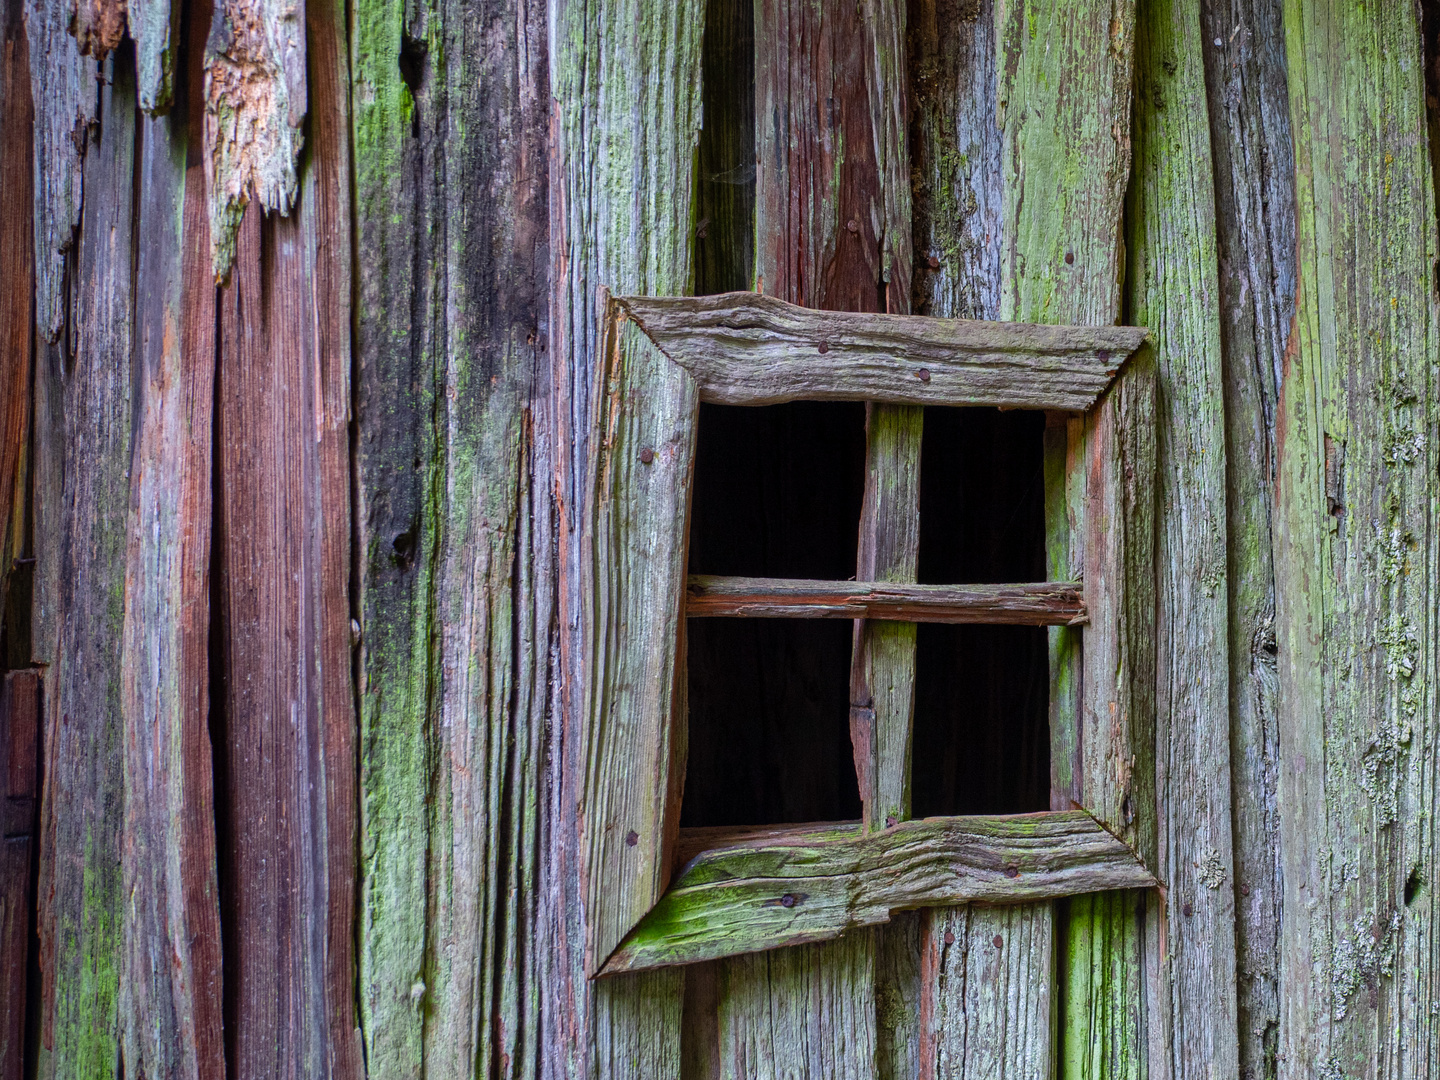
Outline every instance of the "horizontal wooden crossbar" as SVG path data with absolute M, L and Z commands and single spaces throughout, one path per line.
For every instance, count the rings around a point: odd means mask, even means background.
M 1029 625 L 1079 625 L 1087 619 L 1082 590 L 1076 582 L 1008 585 L 931 585 L 711 576 L 689 576 L 687 583 L 686 615 L 690 617 L 821 618 L 867 619 L 912 622 Z
M 857 822 L 751 830 L 681 830 L 679 848 L 691 857 L 654 908 L 631 931 L 601 970 L 607 974 L 694 962 L 836 937 L 850 928 L 886 922 L 893 911 L 971 902 L 1014 903 L 1118 889 L 1154 887 L 1157 882 L 1133 851 L 1082 810 L 1023 815 L 930 818 L 906 822 L 869 834 Z
M 889 404 L 987 406 L 1084 412 L 1094 405 L 1129 356 L 1145 341 L 1146 330 L 1130 327 L 1078 327 L 941 319 L 927 317 L 811 310 L 755 293 L 731 293 L 691 298 L 622 297 L 617 302 L 669 359 L 692 374 L 703 401 L 739 405 L 762 405 L 798 400 L 862 400 Z

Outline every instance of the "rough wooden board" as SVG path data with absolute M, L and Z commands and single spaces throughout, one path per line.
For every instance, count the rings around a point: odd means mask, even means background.
M 181 5 L 170 0 L 125 0 L 126 14 L 130 36 L 135 42 L 138 104 L 143 111 L 151 115 L 169 110 L 173 102 L 176 71 L 176 57 L 181 21 Z
M 126 0 L 70 0 L 61 7 L 66 13 L 72 32 L 81 51 L 102 62 L 109 52 L 118 47 L 124 35 L 126 27 Z
M 1147 894 L 1136 892 L 1111 892 L 1072 898 L 1062 907 L 1063 915 L 1057 919 L 1057 988 L 1064 1002 L 1057 1022 L 1057 1068 L 1060 1075 L 1085 1080 L 1139 1080 L 1169 1067 L 1165 1055 L 1156 1053 L 1150 1036 L 1152 1013 L 1158 998 L 1147 990 L 1147 976 L 1153 975 L 1145 947 L 1154 943 L 1146 935 Z
M 1294 310 L 1294 167 L 1288 110 L 1281 0 L 1235 0 L 1205 7 L 1202 40 L 1206 62 L 1219 251 L 1228 501 L 1230 713 L 1234 873 L 1230 883 L 1236 907 L 1237 1009 L 1240 1073 L 1257 1080 L 1275 1077 L 1278 1042 L 1281 873 L 1277 791 L 1280 770 L 1273 549 L 1275 420 L 1281 368 Z
M 602 406 L 595 436 L 588 544 L 591 562 L 587 619 L 593 652 L 584 676 L 590 719 L 586 755 L 586 796 L 581 818 L 586 912 L 591 935 L 586 968 L 597 973 L 616 946 L 654 905 L 667 883 L 685 759 L 683 631 L 689 493 L 699 405 L 693 380 L 670 362 L 624 318 L 618 305 L 606 305 L 605 362 L 594 397 Z
M 310 160 L 302 174 L 304 197 L 297 218 L 262 220 L 258 204 L 247 214 L 238 239 L 234 276 L 220 296 L 219 499 L 218 533 L 223 628 L 225 836 L 222 845 L 222 917 L 236 932 L 229 951 L 237 960 L 230 1007 L 231 1076 L 256 1077 L 298 1072 L 353 1077 L 361 1067 L 352 1028 L 343 1025 L 352 991 L 345 954 L 336 956 L 332 904 L 342 917 L 354 874 L 354 807 L 344 798 L 356 764 L 346 753 L 353 706 L 348 635 L 349 493 L 346 473 L 348 369 L 337 354 L 345 338 L 335 327 L 345 294 L 320 290 L 345 272 L 346 251 L 335 243 L 336 174 Z M 261 567 L 294 566 L 294 574 L 270 576 Z M 315 140 L 320 156 L 336 152 Z
M 1128 210 L 1127 285 L 1130 317 L 1151 328 L 1156 369 L 1155 606 L 1129 610 L 1132 622 L 1153 610 L 1155 623 L 1141 631 L 1154 641 L 1154 734 L 1141 727 L 1137 738 L 1153 738 L 1158 842 L 1156 873 L 1167 884 L 1164 894 L 1172 1077 L 1238 1075 L 1234 868 L 1232 843 L 1225 423 L 1214 186 L 1201 38 L 1201 4 L 1190 0 L 1139 0 L 1137 18 L 1134 177 Z M 1173 108 L 1178 101 L 1198 103 L 1193 108 Z M 1150 593 L 1137 581 L 1142 604 Z
M 679 968 L 665 971 L 623 976 L 607 981 L 605 994 L 596 994 L 591 1076 L 628 1078 L 675 1077 L 680 1076 L 682 1002 L 685 986 L 685 972 Z
M 185 108 L 165 118 L 140 120 L 138 177 L 135 447 L 131 460 L 122 657 L 124 776 L 123 830 L 124 954 L 120 1009 L 125 1075 L 224 1080 L 221 954 L 209 700 L 209 663 L 213 413 L 216 363 L 215 291 L 209 270 L 209 242 L 201 149 L 200 66 L 189 64 Z M 205 23 L 191 26 L 190 55 L 199 58 Z
M 1147 887 L 1155 881 L 1132 851 L 1082 811 L 1010 817 L 933 818 L 903 822 L 877 833 L 855 824 L 804 826 L 771 830 L 716 844 L 687 862 L 666 893 L 607 962 L 607 974 L 689 962 L 832 938 L 852 928 L 885 922 L 893 910 L 981 901 L 1018 903 L 1110 889 Z
M 1057 996 L 1052 962 L 1053 942 L 1034 937 L 1053 934 L 1054 920 L 1034 918 L 1034 909 L 1021 906 L 972 905 L 926 911 L 921 981 L 929 990 L 923 998 L 919 1076 L 929 1078 L 1002 1076 L 1019 1080 L 1050 1080 L 1054 1075 L 1054 1017 Z
M 921 959 L 924 911 L 893 913 L 890 922 L 877 930 L 875 978 L 876 1015 L 876 1076 L 881 1080 L 907 1080 L 920 1076 L 920 1014 L 923 1001 Z
M 34 286 L 32 133 L 34 117 L 31 101 L 29 59 L 25 30 L 18 7 L 0 14 L 0 192 L 0 280 L 9 283 L 0 299 L 0 471 L 0 621 L 4 621 L 9 583 L 16 559 L 26 554 L 26 455 L 30 434 Z
M 756 141 L 754 80 L 755 48 L 754 0 L 707 0 L 705 15 L 702 102 L 704 124 L 699 140 L 695 186 L 695 295 L 753 289 L 756 257 L 755 226 Z
M 560 670 L 549 751 L 553 756 L 553 817 L 548 850 L 554 870 L 546 906 L 556 947 L 543 986 L 546 1031 L 553 1031 L 555 1070 L 573 1075 L 645 1075 L 608 1052 L 622 1010 L 613 984 L 587 982 L 583 961 L 585 937 L 575 833 L 585 780 L 583 697 L 579 694 L 583 611 L 579 529 L 585 518 L 591 427 L 599 405 L 590 398 L 597 368 L 603 361 L 597 346 L 596 290 L 603 285 L 620 292 L 674 294 L 688 291 L 692 277 L 693 152 L 700 124 L 701 52 L 704 4 L 696 2 L 566 0 L 550 7 L 550 94 L 544 99 L 551 134 L 550 193 L 552 274 L 547 405 L 553 443 L 555 545 L 560 566 L 556 653 Z M 638 994 L 653 999 L 650 1016 L 671 1017 L 664 1002 L 678 984 L 665 973 L 637 977 Z M 656 1033 L 672 1040 L 679 1061 L 678 1009 L 671 1027 Z M 609 1032 L 600 1041 L 601 1018 Z
M 74 356 L 58 374 L 62 405 L 64 476 L 54 542 L 59 549 L 56 639 L 47 681 L 44 758 L 47 763 L 41 827 L 41 895 L 47 898 L 39 919 L 42 970 L 40 1076 L 101 1078 L 115 1075 L 120 1063 L 117 1016 L 122 957 L 122 636 L 132 411 L 135 119 L 134 72 L 119 51 L 106 60 L 99 139 L 86 156 L 85 209 L 76 258 Z
M 33 857 L 40 780 L 38 766 L 39 723 L 41 710 L 41 675 L 34 671 L 16 671 L 0 675 L 0 1019 L 0 1080 L 21 1080 L 24 1076 L 30 947 L 34 923 L 33 896 Z
M 743 578 L 693 575 L 686 579 L 686 613 L 687 617 L 860 618 L 915 622 L 1063 625 L 1083 621 L 1086 615 L 1081 584 L 1060 582 L 1031 585 L 987 585 L 965 586 L 900 584 L 880 581 L 839 582 L 792 579 Z
M 1435 867 L 1437 550 L 1437 333 L 1435 196 L 1427 138 L 1418 7 L 1290 0 L 1284 7 L 1290 112 L 1296 151 L 1297 312 L 1284 360 L 1278 427 L 1276 564 L 1281 766 L 1278 798 L 1284 882 L 1279 1076 L 1422 1076 L 1440 1067 L 1440 1046 L 1434 1037 L 1437 996 Z
M 830 944 L 799 946 L 737 958 L 721 966 L 719 1018 L 720 1040 L 720 1076 L 726 1080 L 787 1080 L 791 1077 L 824 1077 L 839 1080 L 865 1080 L 874 1075 L 876 1047 L 874 1036 L 875 930 L 858 930 Z
M 689 299 L 626 296 L 620 302 L 665 354 L 696 377 L 702 400 L 735 405 L 762 405 L 794 400 L 866 400 L 909 405 L 974 405 L 1083 411 L 1090 408 L 1145 336 L 1144 329 L 1110 326 L 1049 326 L 808 310 L 757 293 L 735 293 Z
M 999 319 L 1101 325 L 1117 322 L 1121 314 L 1122 239 L 1120 226 L 1130 171 L 1131 78 L 1135 17 L 1133 0 L 1089 0 L 1082 4 L 1042 0 L 995 0 L 997 107 L 1001 143 L 1002 239 Z M 1079 424 L 1071 420 L 1063 436 L 1056 426 L 1047 439 L 1047 569 L 1052 577 L 1068 578 L 1083 561 L 1084 493 L 1077 480 L 1088 473 L 1089 449 Z M 1076 735 L 1084 709 L 1080 692 L 1091 689 L 1089 646 L 1097 612 L 1087 569 L 1087 600 L 1093 624 L 1084 630 L 1085 672 L 1079 675 L 1079 647 L 1072 630 L 1051 630 L 1052 702 L 1074 703 L 1075 712 L 1051 711 L 1052 762 L 1078 763 L 1083 775 L 1092 757 L 1090 723 Z M 1068 1024 L 1099 1045 L 1116 1046 L 1107 1033 L 1111 1011 L 1100 998 L 1067 993 L 1059 1003 L 1061 1027 Z M 1068 784 L 1084 806 L 1092 777 L 1071 774 Z M 1099 986 L 1133 1003 L 1135 979 Z M 1122 931 L 1134 939 L 1122 955 L 1139 955 L 1139 922 Z M 1013 949 L 1010 960 L 1024 968 L 1036 961 Z M 1084 940 L 1108 953 L 1112 943 L 1091 937 Z M 1068 940 L 1065 926 L 1058 926 L 1051 940 Z M 1070 793 L 1056 790 L 1057 801 Z
M 253 196 L 264 210 L 288 214 L 296 200 L 299 156 L 303 139 L 301 128 L 307 109 L 305 5 L 302 0 L 217 0 L 205 52 L 205 151 L 207 188 L 211 199 L 210 224 L 213 268 L 217 283 L 227 277 L 235 252 L 235 239 L 247 204 Z
M 81 213 L 83 185 L 82 169 L 91 127 L 99 121 L 96 62 L 84 58 L 68 28 L 68 5 L 52 0 L 26 0 L 25 12 L 35 124 L 35 193 L 34 208 L 36 324 L 42 338 L 55 343 L 66 319 L 66 255 L 72 248 Z

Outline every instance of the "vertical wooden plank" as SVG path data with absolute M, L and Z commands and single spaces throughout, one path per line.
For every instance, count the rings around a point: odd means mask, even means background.
M 1167 885 L 1163 900 L 1169 970 L 1170 1070 L 1175 1077 L 1233 1075 L 1239 1072 L 1230 762 L 1229 582 L 1227 557 L 1226 454 L 1215 196 L 1201 36 L 1201 4 L 1196 0 L 1141 0 L 1137 16 L 1134 175 L 1127 225 L 1129 320 L 1151 330 L 1156 374 L 1156 580 L 1153 630 L 1155 679 L 1154 728 L 1143 727 L 1137 738 L 1154 744 L 1158 851 L 1155 873 Z M 1171 108 L 1175 101 L 1196 102 L 1193 108 Z
M 721 966 L 720 1017 L 721 1076 L 728 1080 L 779 1080 L 790 1077 L 830 1077 L 839 1080 L 857 1080 L 875 1075 L 874 1037 L 875 931 L 867 928 L 823 945 L 802 945 L 734 958 Z
M 99 97 L 95 62 L 82 56 L 74 36 L 69 31 L 69 5 L 48 0 L 26 0 L 24 12 L 35 120 L 35 186 L 34 215 L 36 324 L 41 337 L 54 344 L 66 319 L 66 277 L 77 227 L 80 223 L 83 189 L 82 166 L 92 127 L 99 119 Z
M 119 1069 L 117 1010 L 122 957 L 122 636 L 132 405 L 135 118 L 133 70 L 122 52 L 106 60 L 99 137 L 86 154 L 85 206 L 76 263 L 74 354 L 58 377 L 63 417 L 64 473 L 56 545 L 59 549 L 56 637 L 46 702 L 44 759 L 47 763 L 41 825 L 41 962 L 42 976 L 40 1077 L 111 1077 Z
M 12 283 L 0 298 L 0 426 L 0 621 L 4 621 L 13 562 L 25 553 L 25 453 L 29 439 L 31 400 L 32 320 L 34 284 L 32 131 L 34 118 L 29 77 L 29 56 L 25 29 L 18 9 L 0 14 L 0 131 L 5 135 L 0 150 L 0 280 Z
M 1294 310 L 1294 174 L 1280 0 L 1232 2 L 1204 6 L 1202 33 L 1212 138 L 1219 261 L 1228 497 L 1230 716 L 1237 972 L 1237 1020 L 1240 1074 L 1260 1080 L 1275 1076 L 1279 1018 L 1279 962 L 1281 875 L 1277 790 L 1280 771 L 1273 545 L 1275 473 L 1275 423 L 1280 374 Z
M 370 1069 L 390 1076 L 467 1075 L 476 1070 L 523 1071 L 537 1050 L 537 972 L 538 803 L 549 622 L 544 564 L 548 513 L 529 518 L 534 427 L 526 419 L 544 326 L 546 41 L 543 4 L 515 2 L 478 7 L 454 4 L 419 11 L 401 4 L 363 3 L 355 11 L 357 229 L 359 240 L 357 515 L 360 542 L 362 867 L 360 949 L 361 1010 Z
M 1052 1077 L 1055 1070 L 1053 1051 L 1053 980 L 1049 972 L 1033 972 L 1027 966 L 1007 963 L 1006 954 L 1018 952 L 1035 957 L 1051 957 L 1054 943 L 1034 938 L 1053 934 L 1054 920 L 1034 918 L 1033 909 L 1023 905 L 1000 907 L 970 905 L 926 911 L 921 982 L 929 989 L 923 1000 L 920 1075 L 926 1077 Z
M 221 949 L 209 719 L 209 571 L 211 552 L 213 410 L 215 366 L 215 290 L 209 268 L 209 240 L 199 132 L 202 124 L 200 55 L 206 21 L 192 20 L 187 83 L 178 109 L 168 117 L 141 120 L 138 215 L 135 446 L 131 462 L 122 664 L 124 958 L 120 1002 L 125 1074 L 221 1079 L 225 1073 L 222 1009 Z
M 999 317 L 1011 320 L 1105 325 L 1120 317 L 1121 217 L 1130 168 L 1130 109 L 1134 6 L 1129 0 L 1072 5 L 1048 0 L 996 0 L 997 106 L 1003 151 L 1002 272 Z M 1118 1074 L 1142 1067 L 1143 1045 L 1114 1037 L 1108 1026 L 1126 1004 L 1133 1009 L 1142 978 L 1139 941 L 1142 923 L 1124 924 L 1122 942 L 1109 941 L 1110 922 L 1091 934 L 1092 922 L 1082 922 L 1033 939 L 1060 942 L 1060 1037 L 1057 1044 L 1061 1070 L 1082 1077 L 1091 1063 Z M 1079 708 L 1078 645 L 1074 631 L 1051 633 L 1052 764 L 1058 784 L 1052 799 L 1085 794 L 1085 780 L 1069 769 L 1090 732 L 1076 738 Z M 1078 543 L 1080 492 L 1058 482 L 1085 472 L 1072 467 L 1081 451 L 1080 431 L 1068 430 L 1062 440 L 1054 425 L 1047 439 L 1047 530 L 1050 571 L 1070 577 L 1081 564 Z M 1116 978 L 1095 982 L 1073 978 L 1092 951 L 1135 961 L 1114 971 Z M 1121 1056 L 1082 1057 L 1080 1048 L 1094 1044 Z M 1027 958 L 1036 977 L 1051 969 L 1047 959 Z M 1034 909 L 1036 919 L 1052 918 L 1048 909 Z M 1096 995 L 1114 995 L 1109 1005 Z
M 348 288 L 349 271 L 345 103 L 333 11 L 318 12 L 309 29 L 319 46 L 309 69 L 328 116 L 316 121 L 301 174 L 298 216 L 262 221 L 258 205 L 241 228 L 232 280 L 222 293 L 220 316 L 220 561 L 223 620 L 226 842 L 222 846 L 225 920 L 232 929 L 229 1031 L 233 1076 L 358 1075 L 361 1067 L 352 1014 L 349 907 L 354 872 L 353 719 L 348 588 L 350 561 Z M 274 565 L 291 568 L 287 575 L 267 573 Z
M 1276 570 L 1280 686 L 1280 828 L 1284 865 L 1279 1076 L 1423 1076 L 1440 1066 L 1440 1049 L 1433 1035 L 1437 1006 L 1435 853 L 1437 557 L 1437 334 L 1435 194 L 1427 143 L 1418 6 L 1290 0 L 1284 9 L 1290 113 L 1296 152 L 1297 312 L 1283 364 L 1278 427 Z
M 33 859 L 39 786 L 39 725 L 41 706 L 41 678 L 37 671 L 15 671 L 0 676 L 0 1019 L 0 1080 L 23 1080 L 25 1069 L 30 949 L 34 924 L 34 888 Z
M 585 486 L 590 473 L 591 432 L 600 404 L 591 397 L 598 367 L 605 362 L 597 341 L 596 294 L 601 285 L 620 293 L 684 294 L 692 287 L 694 149 L 698 140 L 704 5 L 696 0 L 675 4 L 636 0 L 618 3 L 571 0 L 551 6 L 552 183 L 550 193 L 552 273 L 550 417 L 556 441 L 554 454 L 559 578 L 559 663 L 563 671 L 557 704 L 563 721 L 555 729 L 558 770 L 550 851 L 554 877 L 546 903 L 558 952 L 549 978 L 546 1023 L 558 1035 L 552 1067 L 556 1074 L 599 1076 L 674 1075 L 680 1069 L 680 1007 L 671 1004 L 683 991 L 683 977 L 668 971 L 587 982 L 583 966 L 585 932 L 576 855 L 579 812 L 586 781 L 585 700 L 580 696 L 587 584 L 581 573 L 580 525 L 589 518 Z M 674 775 L 683 777 L 683 759 L 674 763 Z M 615 1053 L 621 1045 L 637 1047 L 636 1053 Z

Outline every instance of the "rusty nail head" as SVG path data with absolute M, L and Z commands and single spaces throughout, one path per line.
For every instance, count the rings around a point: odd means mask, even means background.
M 897 823 L 896 818 L 892 815 L 887 815 L 885 820 L 887 828 L 893 828 Z
M 780 899 L 780 903 L 782 907 L 791 908 L 797 903 L 797 898 L 792 894 L 786 893 Z
M 860 226 L 858 222 L 855 218 L 851 218 L 847 223 L 846 227 L 849 232 L 854 233 L 858 233 Z
M 927 368 L 920 368 L 917 372 L 917 376 L 923 384 L 928 384 L 931 380 L 931 374 Z
M 1065 261 L 1068 266 L 1074 263 L 1074 256 L 1073 252 L 1067 252 L 1065 256 Z
M 639 837 L 638 833 L 632 829 L 628 833 L 625 839 L 626 846 L 633 847 L 638 843 Z
M 654 452 L 652 448 L 646 447 L 640 451 L 639 457 L 642 463 L 647 465 L 652 463 L 654 459 Z
M 996 949 L 1000 949 L 1003 948 L 1003 936 L 996 934 L 993 939 L 993 944 Z
M 1102 363 L 1108 363 L 1111 357 L 1110 351 L 1104 348 L 1097 350 L 1097 359 Z
M 817 350 L 820 354 L 824 354 L 828 352 L 829 347 L 827 342 L 822 340 L 818 343 Z
M 1018 867 L 1012 864 L 1005 866 L 1004 871 L 1006 877 L 1011 879 L 1018 878 L 1020 872 Z
M 955 937 L 954 933 L 950 931 L 946 931 L 944 935 L 944 941 L 946 945 L 952 945 L 955 941 Z
M 928 257 L 927 262 L 929 269 L 934 270 L 938 270 L 940 267 L 940 261 L 936 256 L 932 255 Z
M 1181 909 L 1184 916 L 1189 917 L 1193 915 L 1194 911 L 1192 903 L 1186 902 Z

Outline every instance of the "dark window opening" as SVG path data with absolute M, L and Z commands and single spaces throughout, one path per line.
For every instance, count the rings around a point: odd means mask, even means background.
M 914 817 L 1049 810 L 1048 648 L 1044 628 L 1008 626 L 955 626 L 930 624 L 919 626 L 912 760 L 912 810 Z M 919 577 L 922 582 L 955 584 L 1045 581 L 1043 456 L 1044 414 L 1036 412 L 927 407 L 922 451 Z
M 848 730 L 848 696 L 852 624 L 843 620 L 694 619 L 687 625 L 689 747 L 681 826 L 781 824 L 859 818 L 861 811 Z M 762 408 L 701 406 L 691 513 L 689 569 L 692 573 L 843 580 L 854 577 L 864 472 L 864 405 L 845 403 L 794 403 Z

